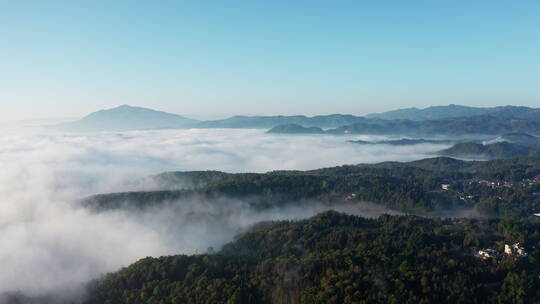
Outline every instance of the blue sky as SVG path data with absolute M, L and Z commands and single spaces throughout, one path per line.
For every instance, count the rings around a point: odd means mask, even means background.
M 309 114 L 345 113 L 360 114 L 413 106 L 422 107 L 452 103 L 479 106 L 515 104 L 540 107 L 540 1 L 177 1 L 0 1 L 0 85 L 1 121 L 47 117 L 80 116 L 95 110 L 125 104 L 149 107 L 195 117 L 217 117 L 238 114 Z

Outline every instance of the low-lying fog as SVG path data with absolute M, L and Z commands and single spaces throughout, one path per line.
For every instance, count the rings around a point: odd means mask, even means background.
M 445 145 L 424 144 L 411 146 L 361 145 L 346 142 L 349 140 L 380 140 L 386 138 L 369 136 L 269 135 L 260 130 L 213 129 L 146 131 L 75 134 L 58 133 L 34 128 L 28 129 L 2 129 L 0 136 L 0 263 L 0 292 L 18 290 L 28 293 L 43 293 L 80 284 L 105 272 L 116 270 L 146 256 L 202 252 L 211 246 L 217 249 L 224 243 L 230 241 L 235 233 L 257 221 L 279 219 L 306 218 L 327 208 L 317 202 L 285 209 L 254 212 L 239 201 L 227 201 L 226 207 L 216 208 L 216 204 L 200 201 L 183 202 L 183 206 L 137 214 L 118 211 L 96 214 L 72 207 L 74 201 L 90 194 L 130 190 L 121 182 L 165 171 L 216 170 L 231 172 L 262 172 L 279 169 L 311 169 L 345 164 L 370 163 L 391 160 L 406 161 L 428 157 L 430 153 L 449 147 Z M 344 211 L 367 215 L 382 213 L 376 206 L 363 207 L 347 206 Z

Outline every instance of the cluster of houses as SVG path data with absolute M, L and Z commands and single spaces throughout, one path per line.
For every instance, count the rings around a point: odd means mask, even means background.
M 474 199 L 474 196 L 472 195 L 461 195 L 460 194 L 459 199 L 465 201 Z M 450 184 L 441 184 L 441 189 L 445 191 L 449 191 L 451 188 Z
M 505 181 L 495 181 L 481 180 L 475 179 L 471 182 L 474 182 L 491 187 L 492 188 L 498 188 L 503 187 L 510 188 L 512 187 L 516 184 L 511 182 Z M 527 178 L 523 179 L 521 182 L 517 182 L 522 186 L 531 186 L 536 184 L 540 184 L 540 175 L 537 176 L 532 178 Z
M 504 253 L 508 256 L 516 257 L 519 258 L 523 258 L 527 257 L 527 254 L 525 250 L 519 243 L 514 243 L 516 244 L 508 245 L 510 244 L 505 244 L 504 249 Z M 476 255 L 479 258 L 486 260 L 486 259 L 495 258 L 499 256 L 499 251 L 492 249 L 489 248 L 485 249 L 479 249 Z
M 495 258 L 496 257 L 500 254 L 499 253 L 498 251 L 493 249 L 488 248 L 486 249 L 479 249 L 476 256 L 483 259 Z
M 488 180 L 476 178 L 469 180 L 466 183 L 470 185 L 475 184 L 475 183 L 487 186 L 494 189 L 497 188 L 511 188 L 518 184 L 522 186 L 531 186 L 536 184 L 540 184 L 540 175 L 530 178 L 526 178 L 519 182 L 515 183 L 507 181 L 501 180 Z M 450 184 L 441 184 L 441 190 L 450 190 Z
M 536 177 L 528 179 L 524 179 L 520 182 L 514 183 L 506 181 L 493 181 L 475 178 L 467 181 L 466 184 L 471 185 L 476 183 L 487 186 L 493 189 L 508 188 L 512 188 L 517 184 L 521 184 L 521 186 L 531 186 L 536 184 L 540 184 L 540 175 L 536 176 Z M 462 193 L 458 193 L 460 194 L 459 199 L 466 201 L 474 199 L 474 196 L 470 195 L 466 195 Z M 441 186 L 441 190 L 446 191 L 452 190 L 451 184 L 444 183 L 439 186 Z M 533 192 L 532 195 L 535 196 L 540 196 L 540 192 Z M 503 199 L 500 196 L 499 199 Z
M 526 185 L 530 186 L 536 184 L 540 184 L 540 175 L 537 175 L 536 177 L 528 179 L 525 179 L 522 181 L 522 185 Z
M 516 243 L 512 245 L 505 244 L 505 248 L 504 250 L 505 254 L 510 255 L 514 255 L 518 257 L 526 257 L 527 255 L 527 254 L 522 246 L 519 245 L 519 243 Z
M 481 180 L 476 181 L 480 184 L 488 186 L 492 188 L 497 188 L 504 187 L 509 188 L 513 187 L 513 183 L 505 181 L 493 181 Z
M 515 187 L 516 183 L 505 181 L 496 180 L 494 181 L 487 180 L 474 178 L 474 179 L 468 181 L 469 186 L 470 185 L 475 183 L 487 186 L 493 189 L 500 188 L 510 188 Z M 540 175 L 530 179 L 529 178 L 523 179 L 521 182 L 517 182 L 522 186 L 531 186 L 536 184 L 540 184 Z M 449 190 L 450 184 L 442 184 L 441 186 L 442 190 Z

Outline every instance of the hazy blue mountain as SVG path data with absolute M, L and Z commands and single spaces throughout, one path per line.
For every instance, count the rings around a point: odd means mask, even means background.
M 139 107 L 135 107 L 127 105 L 123 105 L 118 107 L 110 109 L 97 111 L 77 121 L 54 126 L 54 128 L 58 128 L 71 131 L 119 131 L 132 130 L 155 129 L 167 129 L 186 128 L 193 127 L 198 121 L 180 116 L 175 114 Z
M 370 114 L 365 117 L 370 118 L 377 118 L 389 120 L 399 119 L 403 119 L 419 121 L 424 120 L 435 120 L 449 118 L 478 116 L 489 115 L 501 118 L 511 118 L 540 119 L 540 109 L 517 106 L 506 106 L 485 108 L 464 106 L 451 104 L 447 106 L 434 106 L 422 109 L 414 108 L 399 109 L 381 113 Z
M 197 127 L 204 128 L 258 128 L 269 129 L 281 125 L 294 124 L 306 127 L 333 128 L 358 122 L 365 121 L 366 119 L 362 117 L 351 115 L 334 114 L 330 115 L 325 115 L 309 117 L 301 115 L 291 116 L 235 116 L 221 120 L 205 121 L 198 124 Z
M 414 121 L 412 120 L 397 120 L 365 119 L 360 122 L 324 131 L 325 134 L 339 135 L 344 134 L 396 135 L 412 137 L 417 137 L 422 136 L 426 137 L 437 136 L 464 136 L 487 135 L 496 135 L 508 133 L 523 133 L 527 132 L 536 134 L 540 134 L 540 120 L 522 119 L 513 119 L 501 118 L 493 116 L 476 116 L 472 117 L 462 117 L 437 120 Z M 270 133 L 292 133 L 288 127 L 283 127 L 279 126 L 272 129 Z M 294 134 L 302 133 L 302 129 L 294 128 Z M 306 129 L 304 133 L 312 133 L 310 130 Z
M 325 131 L 330 134 L 381 134 L 379 135 L 398 134 L 416 137 L 421 136 L 434 136 L 439 135 L 454 136 L 458 136 L 479 134 L 494 135 L 517 132 L 524 132 L 540 134 L 540 120 L 524 119 L 510 119 L 493 116 L 475 116 L 473 117 L 463 117 L 434 120 L 415 121 L 411 120 L 393 120 L 371 119 L 361 123 L 357 123 Z
M 298 134 L 321 134 L 325 132 L 320 128 L 318 127 L 304 127 L 300 125 L 296 124 L 286 124 L 284 125 L 280 125 L 273 128 L 268 131 L 267 133 L 277 133 Z

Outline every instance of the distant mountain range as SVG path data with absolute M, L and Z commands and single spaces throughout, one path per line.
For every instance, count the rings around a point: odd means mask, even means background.
M 540 119 L 540 109 L 517 106 L 505 106 L 484 108 L 478 107 L 471 107 L 451 104 L 447 106 L 434 106 L 423 109 L 413 108 L 400 109 L 381 113 L 370 114 L 365 116 L 367 118 L 376 118 L 388 120 L 404 119 L 417 121 L 428 120 L 436 120 L 461 117 L 484 116 L 494 116 L 500 118 L 513 118 L 536 119 Z
M 92 113 L 78 121 L 60 124 L 52 127 L 73 131 L 116 131 L 154 129 L 211 128 L 251 128 L 272 129 L 269 133 L 293 133 L 364 134 L 380 134 L 449 135 L 472 134 L 499 134 L 511 132 L 526 132 L 540 134 L 540 109 L 510 106 L 489 108 L 478 108 L 454 105 L 430 107 L 425 109 L 403 109 L 377 114 L 371 114 L 364 117 L 359 116 L 338 114 L 314 116 L 310 117 L 301 115 L 289 116 L 234 116 L 226 119 L 218 120 L 201 121 L 170 113 L 139 107 L 124 105 L 112 109 L 102 110 Z M 321 129 L 331 129 L 325 131 Z
M 295 124 L 305 127 L 334 128 L 341 126 L 364 121 L 364 117 L 351 115 L 335 114 L 330 115 L 324 115 L 309 117 L 303 115 L 289 116 L 233 116 L 233 117 L 221 120 L 205 121 L 198 124 L 197 127 L 202 128 L 258 128 L 269 129 L 281 125 Z
M 510 119 L 497 116 L 486 116 L 479 116 L 448 118 L 436 120 L 425 120 L 421 121 L 403 120 L 385 120 L 377 119 L 371 120 L 365 123 L 359 123 L 338 128 L 334 130 L 329 130 L 329 133 L 338 134 L 402 134 L 414 136 L 424 135 L 429 136 L 437 135 L 456 136 L 475 134 L 492 134 L 494 135 L 513 132 L 527 132 L 540 134 L 540 120 L 534 120 L 518 118 Z
M 293 116 L 234 116 L 226 119 L 218 120 L 201 121 L 187 118 L 183 116 L 160 111 L 156 111 L 151 109 L 126 105 L 124 105 L 110 109 L 97 111 L 77 121 L 55 125 L 54 128 L 72 131 L 122 131 L 129 130 L 162 129 L 205 128 L 252 128 L 269 129 L 282 124 L 297 124 L 309 127 L 334 128 L 366 120 L 365 118 L 359 116 L 335 114 L 310 117 L 301 115 Z
M 396 135 L 401 135 L 414 137 L 423 136 L 454 136 L 477 135 L 483 134 L 490 135 L 496 135 L 514 132 L 527 132 L 536 134 L 540 134 L 540 120 L 535 120 L 518 118 L 510 119 L 493 116 L 475 116 L 469 117 L 448 118 L 437 120 L 426 120 L 422 121 L 402 120 L 364 119 L 364 121 L 349 125 L 342 126 L 334 129 L 323 131 L 321 133 L 337 135 L 346 134 Z M 313 133 L 312 129 L 307 128 L 297 125 L 285 125 L 283 126 L 277 126 L 269 130 L 268 133 L 277 133 L 281 134 L 288 133 Z

